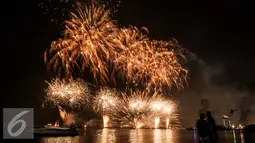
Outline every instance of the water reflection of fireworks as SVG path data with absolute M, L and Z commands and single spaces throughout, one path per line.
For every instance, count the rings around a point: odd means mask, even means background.
M 98 137 L 97 140 L 98 143 L 107 143 L 116 142 L 116 136 L 115 138 L 116 130 L 110 129 L 105 129 L 107 128 L 103 129 L 99 131 L 98 132 L 99 136 L 96 137 Z
M 78 143 L 79 141 L 79 137 L 44 137 L 39 140 L 43 143 Z

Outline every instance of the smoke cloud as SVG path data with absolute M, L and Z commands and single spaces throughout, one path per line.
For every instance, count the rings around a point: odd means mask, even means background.
M 177 98 L 179 102 L 180 114 L 182 124 L 184 127 L 193 126 L 198 118 L 199 116 L 198 110 L 202 108 L 201 101 L 203 99 L 207 99 L 209 102 L 209 109 L 212 113 L 216 120 L 217 124 L 222 124 L 222 115 L 229 115 L 230 109 L 238 109 L 231 118 L 232 123 L 237 125 L 242 121 L 240 121 L 242 113 L 240 112 L 244 110 L 253 112 L 254 100 L 253 96 L 249 93 L 248 89 L 243 88 L 239 88 L 242 86 L 233 84 L 230 80 L 227 79 L 227 74 L 224 70 L 224 65 L 220 64 L 209 65 L 200 59 L 193 53 L 189 53 L 188 58 L 188 67 L 190 76 L 188 81 L 189 85 L 185 91 L 178 94 Z M 254 117 L 251 117 L 252 113 L 245 117 L 248 120 L 247 123 L 255 123 Z

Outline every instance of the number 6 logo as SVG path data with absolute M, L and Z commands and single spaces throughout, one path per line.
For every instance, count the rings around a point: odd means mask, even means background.
M 7 128 L 8 132 L 12 137 L 16 137 L 20 135 L 24 130 L 26 127 L 26 122 L 23 120 L 22 119 L 18 120 L 18 119 L 29 112 L 30 111 L 23 111 L 21 112 L 15 116 L 14 117 L 9 123 Z M 20 129 L 13 133 L 12 130 L 15 125 L 17 124 L 20 123 L 22 124 L 20 128 Z

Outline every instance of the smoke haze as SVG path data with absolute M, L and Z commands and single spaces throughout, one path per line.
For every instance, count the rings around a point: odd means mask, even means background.
M 222 124 L 222 119 L 220 118 L 224 115 L 229 115 L 230 109 L 240 109 L 235 112 L 231 118 L 232 123 L 238 125 L 240 122 L 241 110 L 248 110 L 252 111 L 254 104 L 254 99 L 252 95 L 250 95 L 248 90 L 244 88 L 240 88 L 240 85 L 230 84 L 231 83 L 227 78 L 227 73 L 224 72 L 224 65 L 219 64 L 211 65 L 207 64 L 200 59 L 194 54 L 190 53 L 188 57 L 188 67 L 190 76 L 188 81 L 189 85 L 185 91 L 178 94 L 177 98 L 180 102 L 179 105 L 182 125 L 185 127 L 189 126 L 193 126 L 198 118 L 198 110 L 202 108 L 201 103 L 201 99 L 207 99 L 209 102 L 209 109 L 212 113 L 216 120 L 217 124 Z M 250 116 L 244 117 L 248 119 L 248 123 L 255 123 L 255 118 L 251 116 L 253 114 L 249 114 Z

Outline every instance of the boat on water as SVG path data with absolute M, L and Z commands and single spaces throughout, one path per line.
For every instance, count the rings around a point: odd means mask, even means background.
M 70 128 L 65 127 L 53 126 L 49 125 L 45 125 L 44 128 L 49 129 L 63 130 L 70 130 Z
M 45 128 L 35 128 L 34 131 L 34 135 L 39 136 L 76 136 L 78 135 L 78 131 L 76 131 L 75 127 L 71 127 L 69 128 L 65 127 L 61 127 L 57 126 L 46 125 L 46 126 L 43 127 Z

